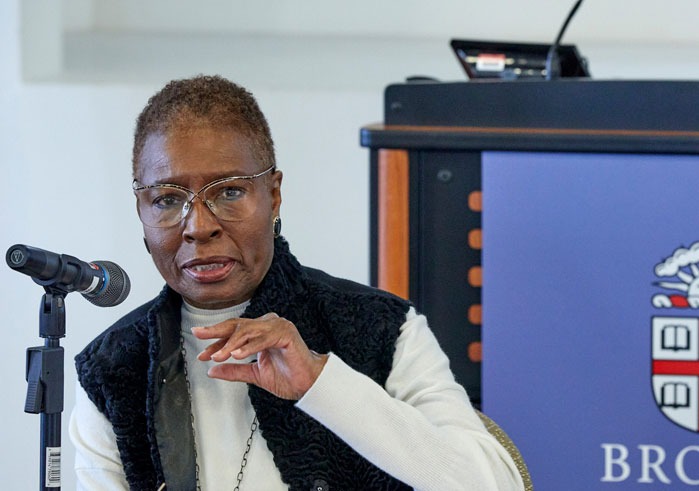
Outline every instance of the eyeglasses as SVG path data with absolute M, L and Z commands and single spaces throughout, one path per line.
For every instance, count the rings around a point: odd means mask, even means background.
M 225 221 L 242 221 L 253 215 L 256 209 L 257 205 L 253 180 L 275 170 L 275 164 L 255 175 L 226 177 L 212 181 L 196 192 L 182 186 L 171 184 L 160 184 L 144 186 L 134 179 L 132 186 L 137 198 L 137 206 L 139 217 L 145 225 L 158 228 L 166 228 L 176 225 L 187 216 L 192 207 L 193 200 L 198 197 L 211 211 L 218 218 Z

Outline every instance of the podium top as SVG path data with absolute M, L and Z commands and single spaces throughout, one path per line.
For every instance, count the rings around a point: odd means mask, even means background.
M 362 145 L 374 148 L 426 148 L 434 146 L 438 148 L 532 150 L 699 153 L 699 81 L 601 81 L 585 79 L 564 79 L 553 81 L 476 81 L 445 83 L 423 82 L 388 85 L 384 95 L 384 124 L 364 127 L 361 134 Z

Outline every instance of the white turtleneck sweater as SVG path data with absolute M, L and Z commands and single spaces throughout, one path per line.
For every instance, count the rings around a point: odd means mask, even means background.
M 455 382 L 446 356 L 440 348 L 424 317 L 410 309 L 397 341 L 392 369 L 384 389 L 366 376 L 353 370 L 332 352 L 320 376 L 296 406 L 331 430 L 367 459 L 388 473 L 419 490 L 516 490 L 524 487 L 511 457 L 485 429 L 471 405 L 463 388 Z M 246 383 L 210 379 L 206 373 L 213 362 L 197 361 L 197 355 L 213 341 L 196 339 L 190 331 L 193 326 L 207 327 L 241 315 L 247 304 L 219 310 L 205 310 L 182 304 L 182 328 L 191 393 L 194 428 L 201 487 L 205 491 L 229 491 L 234 488 L 255 414 L 248 396 Z M 77 383 L 75 405 L 70 418 L 70 437 L 76 448 L 76 470 L 79 490 L 100 491 L 128 490 L 111 424 L 89 399 L 81 386 Z M 240 489 L 244 491 L 274 491 L 287 489 L 259 430 L 254 433 Z M 229 359 L 232 364 L 251 361 Z

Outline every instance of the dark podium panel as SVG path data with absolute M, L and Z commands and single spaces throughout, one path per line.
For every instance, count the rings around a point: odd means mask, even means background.
M 568 80 L 553 81 L 476 81 L 452 83 L 413 83 L 390 85 L 385 92 L 384 122 L 361 128 L 361 144 L 370 149 L 371 203 L 371 283 L 411 300 L 428 317 L 431 326 L 451 362 L 453 371 L 478 406 L 481 398 L 481 332 L 482 327 L 481 290 L 482 281 L 481 258 L 485 251 L 482 230 L 489 226 L 482 223 L 481 165 L 483 152 L 503 151 L 699 154 L 699 82 Z

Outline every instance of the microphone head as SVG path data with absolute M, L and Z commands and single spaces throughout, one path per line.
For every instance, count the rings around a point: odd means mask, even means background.
M 105 279 L 103 287 L 98 292 L 90 293 L 82 293 L 87 300 L 95 305 L 102 307 L 108 307 L 115 306 L 123 302 L 130 292 L 130 281 L 128 276 L 124 270 L 113 262 L 107 261 L 94 261 L 91 263 L 103 269 Z

